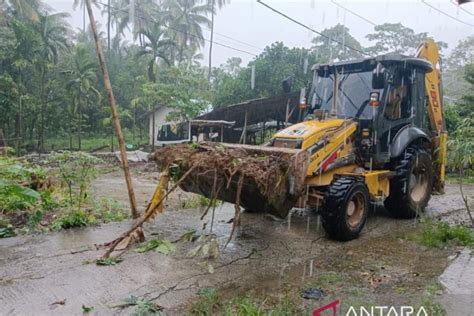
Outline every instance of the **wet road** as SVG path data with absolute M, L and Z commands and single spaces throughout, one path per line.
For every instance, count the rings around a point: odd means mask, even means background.
M 0 314 L 25 315 L 82 315 L 82 305 L 94 307 L 93 314 L 130 314 L 131 308 L 114 308 L 132 295 L 151 299 L 164 307 L 167 314 L 182 314 L 196 297 L 197 290 L 206 286 L 220 289 L 228 298 L 250 292 L 278 298 L 287 288 L 302 289 L 310 285 L 314 278 L 333 271 L 343 276 L 344 286 L 326 289 L 328 302 L 336 296 L 349 304 L 353 287 L 363 294 L 361 300 L 383 304 L 404 304 L 423 295 L 424 288 L 443 272 L 448 263 L 449 252 L 425 248 L 405 239 L 406 235 L 416 231 L 417 227 L 413 220 L 404 221 L 388 218 L 381 212 L 371 217 L 363 234 L 358 240 L 342 243 L 326 239 L 316 216 L 309 214 L 293 214 L 290 220 L 281 221 L 259 214 L 242 213 L 242 226 L 237 237 L 223 250 L 232 225 L 227 223 L 233 216 L 233 205 L 225 204 L 217 209 L 214 230 L 221 246 L 220 256 L 214 260 L 187 257 L 188 252 L 197 246 L 191 242 L 177 242 L 177 252 L 167 255 L 154 252 L 142 253 L 128 252 L 121 263 L 115 266 L 97 266 L 86 262 L 100 256 L 104 250 L 95 251 L 94 245 L 112 240 L 129 227 L 130 222 L 114 223 L 95 227 L 34 236 L 24 236 L 0 240 Z M 146 225 L 146 237 L 176 240 L 188 229 L 195 229 L 200 233 L 208 232 L 210 226 L 209 219 L 200 222 L 200 210 L 166 211 L 152 223 Z M 455 193 L 456 187 L 448 187 L 448 195 L 433 197 L 428 210 L 428 216 L 440 216 L 456 222 L 465 220 L 461 211 L 462 203 Z M 136 181 L 137 191 L 152 189 L 146 179 L 141 178 Z M 302 301 L 301 304 L 308 304 L 308 310 L 323 303 Z M 472 268 L 473 260 L 462 263 Z M 209 264 L 213 266 L 214 272 L 209 274 Z M 64 300 L 65 305 L 52 304 Z M 202 227 L 206 221 L 207 229 L 203 232 Z M 465 285 L 456 286 L 472 286 L 472 282 Z

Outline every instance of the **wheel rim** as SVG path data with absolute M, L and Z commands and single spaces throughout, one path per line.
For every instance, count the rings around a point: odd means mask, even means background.
M 363 194 L 359 192 L 355 193 L 347 203 L 346 211 L 347 221 L 349 225 L 351 228 L 358 227 L 360 224 L 364 214 L 365 210 L 365 199 Z
M 428 188 L 428 182 L 429 184 L 427 169 L 423 166 L 418 166 L 413 169 L 410 175 L 409 188 L 410 196 L 414 202 L 419 202 L 425 198 Z

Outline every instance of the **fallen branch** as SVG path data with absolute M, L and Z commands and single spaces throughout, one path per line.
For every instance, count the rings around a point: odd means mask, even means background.
M 459 181 L 460 189 L 461 196 L 463 201 L 465 205 L 466 210 L 471 221 L 471 224 L 474 228 L 474 220 L 472 215 L 471 212 L 467 196 L 464 195 L 463 186 L 464 169 L 462 166 L 460 169 Z
M 184 175 L 157 201 L 152 200 L 149 204 L 146 210 L 142 216 L 129 230 L 125 232 L 119 237 L 111 242 L 106 244 L 110 247 L 102 257 L 103 258 L 108 258 L 115 249 L 123 240 L 131 235 L 147 221 L 155 216 L 158 212 L 161 213 L 163 209 L 163 202 L 168 196 L 172 192 L 180 185 L 180 183 L 195 169 L 191 168 Z M 161 192 L 157 192 L 166 187 L 169 180 L 169 173 L 167 169 L 166 171 L 161 174 L 160 179 L 160 184 L 157 188 L 153 196 L 155 198 Z
M 236 226 L 240 226 L 240 199 L 243 183 L 244 177 L 243 173 L 239 178 L 237 186 L 236 199 L 234 207 L 235 209 L 235 213 L 234 215 L 232 229 L 229 237 L 224 247 L 225 248 L 232 239 L 235 229 Z

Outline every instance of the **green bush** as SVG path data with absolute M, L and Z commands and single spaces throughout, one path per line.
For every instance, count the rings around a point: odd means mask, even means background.
M 91 183 L 97 176 L 97 170 L 95 166 L 103 161 L 89 154 L 82 152 L 73 152 L 65 151 L 60 153 L 52 153 L 49 158 L 50 163 L 58 163 L 59 176 L 62 183 L 67 189 L 67 194 L 70 206 L 75 206 L 79 210 L 80 210 L 88 195 L 88 190 Z
M 430 221 L 423 222 L 423 229 L 421 235 L 417 236 L 416 239 L 420 244 L 430 247 L 442 247 L 449 242 L 453 242 L 456 244 L 464 246 L 474 247 L 474 231 L 467 227 L 461 225 L 449 226 L 448 222 L 441 221 L 434 223 Z
M 12 225 L 8 225 L 5 227 L 0 227 L 0 238 L 5 238 L 12 237 L 16 235 L 15 233 Z
M 115 222 L 122 221 L 128 218 L 128 215 L 125 209 L 121 203 L 117 201 L 106 199 L 105 198 L 100 200 L 98 207 L 98 211 L 97 216 L 101 218 L 103 222 L 107 223 L 111 222 Z
M 87 226 L 95 223 L 96 221 L 95 217 L 81 210 L 77 210 L 68 213 L 55 220 L 50 227 L 54 230 L 66 229 L 70 228 Z
M 34 205 L 41 200 L 41 196 L 39 192 L 31 188 L 33 185 L 33 178 L 36 183 L 44 181 L 46 177 L 46 172 L 40 168 L 32 168 L 13 159 L 4 157 L 0 157 L 0 212 L 3 212 L 19 210 L 24 210 Z

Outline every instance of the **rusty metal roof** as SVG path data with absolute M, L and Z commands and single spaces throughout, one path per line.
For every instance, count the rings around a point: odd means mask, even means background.
M 289 100 L 289 107 L 290 111 L 296 107 L 289 119 L 289 123 L 296 123 L 298 120 L 299 108 L 298 110 L 299 96 L 299 92 L 295 92 L 286 95 L 275 97 L 255 99 L 246 101 L 225 107 L 218 108 L 206 114 L 197 117 L 194 119 L 203 120 L 222 120 L 235 122 L 234 127 L 240 127 L 244 126 L 246 112 L 247 114 L 247 125 L 251 125 L 263 122 L 278 121 L 284 122 L 285 120 L 287 104 Z

